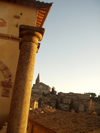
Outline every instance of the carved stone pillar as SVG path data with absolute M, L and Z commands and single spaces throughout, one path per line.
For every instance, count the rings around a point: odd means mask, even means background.
M 27 26 L 21 26 L 20 29 L 20 37 L 22 37 L 22 41 L 20 45 L 20 53 L 18 65 L 16 75 L 14 87 L 13 93 L 11 106 L 10 110 L 10 114 L 9 118 L 8 125 L 7 133 L 26 133 L 28 117 L 30 102 L 31 90 L 32 86 L 33 76 L 35 61 L 36 53 L 38 50 L 39 46 L 38 41 L 41 41 L 44 33 L 44 29 L 42 28 L 33 27 Z

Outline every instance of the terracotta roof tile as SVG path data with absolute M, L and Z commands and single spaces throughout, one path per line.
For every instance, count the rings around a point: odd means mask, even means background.
M 100 117 L 88 115 L 73 113 L 61 111 L 56 111 L 58 112 L 50 112 L 38 115 L 33 115 L 35 116 L 30 115 L 29 117 L 29 121 L 30 120 L 34 122 L 36 122 L 52 130 L 57 132 L 58 133 L 76 133 L 85 132 L 93 130 L 98 129 L 100 128 Z
M 5 1 L 12 2 L 16 4 L 19 4 L 31 7 L 39 9 L 36 23 L 36 27 L 42 27 L 44 23 L 49 12 L 52 5 L 52 3 L 46 3 L 38 1 L 32 0 L 2 0 L 0 1 Z

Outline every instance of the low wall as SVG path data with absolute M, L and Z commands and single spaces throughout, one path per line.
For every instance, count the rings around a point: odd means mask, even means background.
M 29 122 L 28 133 L 55 133 L 57 132 L 53 131 L 50 129 L 36 122 L 29 120 Z

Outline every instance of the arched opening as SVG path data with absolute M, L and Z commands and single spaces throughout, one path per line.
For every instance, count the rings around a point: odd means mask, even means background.
M 2 72 L 4 79 L 5 80 L 1 80 L 2 75 L 0 78 L 1 82 L 0 81 L 2 88 L 2 92 L 0 93 L 2 97 L 9 97 L 10 89 L 12 86 L 12 81 L 11 83 L 12 77 L 11 73 L 8 67 L 1 61 L 0 62 L 0 71 Z M 0 89 L 0 91 L 1 91 L 1 90 Z

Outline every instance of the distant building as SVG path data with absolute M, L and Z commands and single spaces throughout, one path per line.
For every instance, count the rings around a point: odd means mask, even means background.
M 35 101 L 31 100 L 30 103 L 30 110 L 37 109 L 38 107 L 38 101 L 34 100 Z
M 51 88 L 47 85 L 41 82 L 40 83 L 40 79 L 39 74 L 38 74 L 35 84 L 33 84 L 32 91 L 32 93 L 36 93 L 40 94 L 44 93 L 45 94 L 50 93 Z

